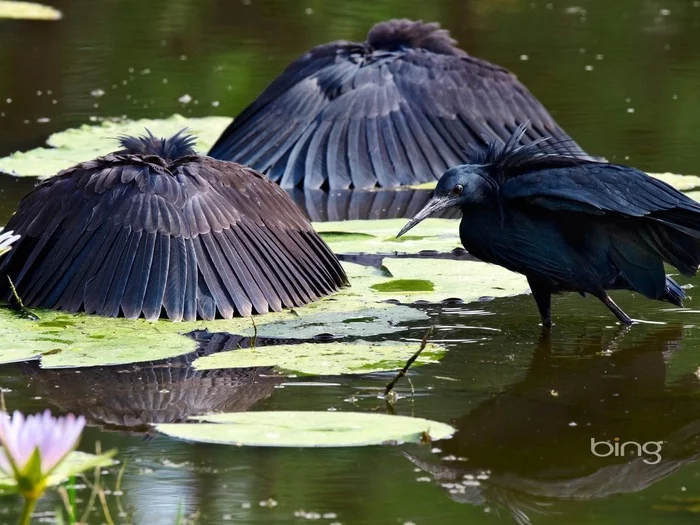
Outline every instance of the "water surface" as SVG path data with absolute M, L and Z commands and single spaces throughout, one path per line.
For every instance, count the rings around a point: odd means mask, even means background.
M 188 368 L 191 357 L 119 368 L 46 371 L 29 364 L 0 367 L 0 383 L 8 408 L 84 413 L 91 422 L 80 448 L 117 447 L 126 467 L 121 494 L 108 495 L 111 514 L 117 523 L 173 524 L 179 508 L 196 523 L 303 523 L 320 515 L 319 523 L 370 524 L 534 523 L 539 524 L 695 523 L 699 499 L 700 407 L 698 300 L 691 298 L 686 312 L 624 292 L 614 297 L 634 317 L 658 322 L 621 330 L 598 301 L 570 295 L 554 299 L 556 326 L 549 337 L 541 336 L 534 302 L 527 295 L 467 305 L 423 305 L 431 320 L 408 325 L 392 338 L 419 341 L 430 324 L 450 351 L 440 364 L 415 369 L 397 389 L 402 396 L 393 408 L 375 395 L 390 375 L 282 380 L 269 370 L 195 372 Z M 690 1 L 590 0 L 559 2 L 504 0 L 411 2 L 231 1 L 55 0 L 65 17 L 59 23 L 0 21 L 0 155 L 41 145 L 50 133 L 107 117 L 158 118 L 177 112 L 191 116 L 235 115 L 288 63 L 311 46 L 334 39 L 362 40 L 372 23 L 394 16 L 441 21 L 468 52 L 512 69 L 587 151 L 649 170 L 699 174 L 698 122 L 700 118 L 700 3 Z M 273 450 L 186 444 L 150 433 L 147 422 L 178 420 L 208 410 L 366 410 L 418 416 L 453 423 L 459 431 L 452 440 L 429 447 L 415 446 L 334 450 Z M 664 441 L 660 460 L 652 465 L 635 455 L 596 457 L 590 439 L 642 442 Z M 345 209 L 371 218 L 385 204 L 351 205 L 345 197 L 327 200 L 303 197 L 314 204 L 317 220 L 344 218 Z M 5 221 L 35 180 L 0 177 L 0 222 Z M 0 522 L 12 522 L 20 509 L 15 498 L 0 499 Z M 226 346 L 227 335 L 202 342 L 201 353 Z M 47 499 L 39 510 L 51 513 L 60 502 Z M 105 473 L 106 486 L 114 488 L 117 469 Z M 302 386 L 306 381 L 325 382 L 326 386 Z M 104 523 L 96 510 L 89 523 Z M 193 100 L 186 105 L 177 100 L 187 93 Z

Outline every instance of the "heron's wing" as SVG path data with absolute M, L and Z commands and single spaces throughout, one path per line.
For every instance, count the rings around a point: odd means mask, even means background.
M 592 163 L 557 169 L 537 171 L 512 177 L 502 185 L 501 195 L 507 201 L 556 212 L 573 212 L 581 215 L 581 228 L 585 231 L 586 216 L 595 216 L 597 221 L 610 220 L 610 233 L 613 238 L 612 257 L 619 262 L 640 263 L 652 253 L 672 264 L 685 274 L 694 274 L 700 262 L 700 204 L 669 185 L 636 169 L 615 165 Z M 650 258 L 645 267 L 652 267 L 654 260 Z
M 199 203 L 193 198 L 194 215 L 204 214 L 225 219 L 220 229 L 212 227 L 210 232 L 200 232 L 200 246 L 197 260 L 205 282 L 219 304 L 224 304 L 227 297 L 235 301 L 240 296 L 244 303 L 234 305 L 237 311 L 266 311 L 301 305 L 334 291 L 346 283 L 345 275 L 337 259 L 316 233 L 306 217 L 283 190 L 260 174 L 237 164 L 209 159 L 186 167 L 193 181 L 204 180 L 212 187 L 211 195 L 202 195 Z M 215 279 L 217 272 L 237 278 Z
M 329 102 L 330 91 L 341 88 L 345 81 L 342 77 L 335 87 L 332 81 L 333 74 L 342 76 L 352 69 L 347 57 L 353 45 L 345 42 L 335 42 L 316 47 L 289 65 L 251 104 L 240 113 L 222 134 L 209 152 L 210 156 L 251 166 L 259 171 L 268 171 L 272 167 L 284 166 L 283 160 L 310 123 Z M 318 80 L 321 76 L 331 82 L 326 86 L 318 86 Z M 281 175 L 271 176 L 277 182 Z
M 46 182 L 24 198 L 9 225 L 22 236 L 15 249 L 0 261 L 0 272 L 12 278 L 25 304 L 116 316 L 158 318 L 163 309 L 172 320 L 248 315 L 300 305 L 336 289 L 344 283 L 344 274 L 333 255 L 281 189 L 258 174 L 234 164 L 195 157 L 170 170 L 134 157 L 113 155 L 95 162 L 83 164 Z M 0 293 L 7 298 L 7 286 L 0 281 Z
M 336 44 L 334 48 L 326 48 L 313 68 L 314 55 L 308 55 L 291 65 L 224 133 L 209 154 L 216 157 L 230 159 L 252 166 L 286 187 L 303 186 L 307 188 L 363 188 L 424 182 L 438 178 L 449 167 L 470 161 L 471 145 L 482 145 L 495 140 L 506 141 L 521 122 L 531 121 L 526 141 L 553 136 L 558 140 L 551 150 L 581 156 L 585 154 L 563 131 L 530 92 L 508 71 L 465 54 L 443 55 L 420 49 L 408 49 L 398 52 L 376 52 L 366 59 L 355 44 Z
M 689 235 L 700 236 L 700 204 L 666 183 L 631 167 L 598 163 L 587 163 L 556 169 L 549 169 L 518 175 L 506 180 L 502 187 L 501 194 L 503 198 L 510 200 L 516 199 L 551 210 L 574 211 L 597 215 L 612 214 L 621 217 L 648 217 L 685 230 Z

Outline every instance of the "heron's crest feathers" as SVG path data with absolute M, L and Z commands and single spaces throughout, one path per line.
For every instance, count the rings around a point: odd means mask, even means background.
M 147 129 L 145 135 L 137 136 L 139 137 L 123 135 L 118 138 L 119 142 L 123 149 L 120 153 L 148 156 L 153 155 L 160 157 L 166 161 L 171 162 L 186 156 L 196 155 L 194 148 L 196 139 L 186 128 L 181 130 L 170 138 L 159 138 L 154 135 Z
M 541 138 L 527 144 L 521 144 L 522 140 L 528 129 L 529 121 L 518 126 L 508 140 L 504 143 L 493 141 L 487 146 L 473 146 L 472 163 L 484 165 L 494 178 L 502 182 L 520 174 L 560 167 L 568 167 L 601 162 L 586 156 L 572 154 L 564 155 L 556 152 L 558 147 L 567 142 L 574 142 L 570 139 L 557 140 L 550 137 Z
M 408 48 L 424 49 L 435 53 L 452 55 L 463 53 L 456 46 L 457 42 L 452 38 L 447 30 L 441 29 L 438 23 L 426 23 L 421 20 L 415 21 L 404 19 L 395 19 L 379 23 L 372 27 L 367 36 L 367 42 L 372 48 L 392 51 L 407 47 Z

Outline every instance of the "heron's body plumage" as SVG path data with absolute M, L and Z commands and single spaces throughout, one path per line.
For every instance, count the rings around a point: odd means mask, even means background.
M 503 146 L 493 145 L 479 154 L 472 165 L 458 166 L 447 171 L 438 183 L 433 201 L 409 223 L 402 233 L 432 212 L 454 206 L 461 208 L 460 238 L 465 248 L 476 257 L 526 275 L 545 321 L 549 321 L 549 298 L 552 293 L 569 291 L 595 295 L 615 311 L 619 309 L 607 295 L 607 290 L 620 289 L 633 290 L 649 298 L 669 301 L 680 306 L 685 295 L 679 285 L 665 274 L 664 262 L 674 266 L 684 275 L 695 275 L 700 261 L 700 204 L 667 184 L 634 168 L 554 153 L 547 143 L 519 145 L 521 136 L 525 131 L 524 126 Z M 628 321 L 621 311 L 620 319 Z

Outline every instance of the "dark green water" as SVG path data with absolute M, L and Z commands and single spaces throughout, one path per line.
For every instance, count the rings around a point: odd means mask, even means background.
M 198 523 L 306 523 L 298 511 L 320 513 L 319 523 L 428 525 L 473 523 L 600 524 L 695 524 L 700 505 L 700 378 L 700 333 L 696 328 L 700 300 L 692 297 L 685 312 L 621 292 L 614 297 L 633 317 L 656 321 L 621 332 L 602 304 L 571 295 L 554 300 L 556 326 L 549 338 L 542 338 L 532 298 L 521 297 L 463 306 L 437 305 L 426 307 L 431 319 L 392 336 L 416 341 L 431 323 L 450 350 L 441 364 L 415 369 L 398 390 L 403 396 L 392 409 L 367 391 L 384 386 L 388 376 L 312 378 L 319 386 L 242 373 L 193 374 L 183 360 L 123 370 L 42 371 L 30 365 L 0 367 L 0 382 L 7 406 L 32 412 L 44 408 L 85 414 L 91 422 L 80 448 L 92 452 L 96 441 L 119 450 L 119 459 L 127 463 L 121 495 L 108 495 L 111 514 L 118 523 L 172 524 L 180 507 Z M 179 112 L 189 115 L 235 115 L 290 61 L 312 45 L 334 39 L 361 39 L 373 22 L 399 16 L 441 21 L 469 52 L 512 69 L 587 151 L 649 170 L 700 173 L 697 123 L 700 118 L 700 7 L 690 0 L 657 2 L 636 0 L 558 2 L 504 0 L 411 2 L 388 0 L 365 2 L 170 1 L 56 0 L 65 18 L 55 23 L 0 21 L 0 154 L 41 145 L 49 133 L 88 122 L 91 116 L 160 117 Z M 332 450 L 242 449 L 188 444 L 143 433 L 143 422 L 175 419 L 213 409 L 242 410 L 290 409 L 391 411 L 453 423 L 460 431 L 436 451 L 418 446 Z M 589 441 L 616 438 L 624 442 L 664 441 L 659 462 L 651 465 L 634 455 L 595 457 Z M 33 181 L 1 178 L 0 215 L 6 218 Z M 0 523 L 11 523 L 19 511 L 18 501 L 0 498 Z M 39 511 L 54 511 L 59 501 L 46 499 Z M 185 93 L 199 102 L 184 106 L 177 100 Z M 106 486 L 114 487 L 116 469 L 105 474 Z M 90 95 L 97 88 L 107 92 L 98 99 Z M 97 511 L 89 523 L 105 522 Z M 277 506 L 259 505 L 272 497 Z

